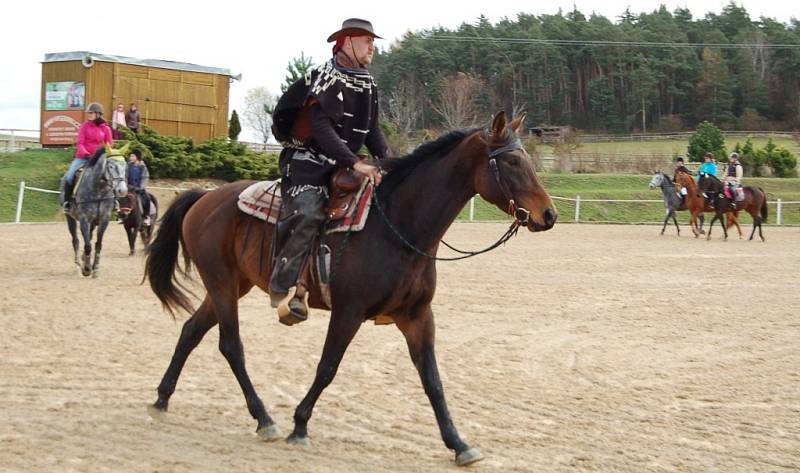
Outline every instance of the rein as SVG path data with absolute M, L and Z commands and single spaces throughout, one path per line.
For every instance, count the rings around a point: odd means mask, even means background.
M 463 256 L 453 257 L 439 257 L 429 254 L 408 241 L 391 222 L 386 215 L 377 198 L 377 192 L 373 192 L 372 201 L 385 223 L 401 242 L 416 253 L 429 259 L 441 261 L 454 261 L 464 259 L 488 252 L 507 242 L 511 238 L 516 235 L 520 226 L 527 226 L 530 220 L 530 211 L 522 207 L 517 206 L 510 190 L 504 181 L 497 163 L 497 158 L 506 152 L 524 149 L 519 137 L 514 135 L 510 143 L 491 151 L 489 155 L 489 166 L 496 181 L 508 203 L 508 213 L 513 216 L 514 220 L 506 231 L 496 242 L 481 250 L 471 251 L 463 251 L 455 248 L 443 240 L 439 240 L 447 247 Z
M 378 209 L 379 213 L 386 224 L 404 245 L 420 255 L 433 260 L 444 261 L 454 261 L 464 259 L 490 251 L 498 247 L 506 242 L 517 233 L 520 225 L 516 219 L 502 236 L 494 243 L 485 249 L 474 251 L 462 251 L 455 248 L 441 240 L 442 243 L 452 250 L 462 254 L 462 256 L 452 257 L 438 257 L 430 254 L 420 249 L 412 243 L 407 240 L 391 222 L 386 215 L 377 198 L 377 193 L 374 192 L 372 196 L 372 203 Z

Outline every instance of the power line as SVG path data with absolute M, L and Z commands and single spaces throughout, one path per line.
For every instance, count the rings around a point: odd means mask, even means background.
M 586 46 L 646 47 L 683 48 L 699 48 L 740 49 L 800 49 L 800 44 L 741 43 L 685 43 L 655 42 L 636 41 L 572 40 L 550 39 L 515 38 L 483 37 L 467 37 L 444 35 L 429 35 L 421 35 L 425 39 L 439 41 L 518 44 L 532 44 Z

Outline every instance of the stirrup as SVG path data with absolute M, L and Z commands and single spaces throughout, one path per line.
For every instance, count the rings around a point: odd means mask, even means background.
M 296 296 L 297 287 L 293 286 L 289 291 L 285 298 L 278 305 L 277 310 L 280 322 L 290 326 L 303 321 L 307 320 L 309 311 L 308 303 L 309 295 L 308 290 L 302 298 Z

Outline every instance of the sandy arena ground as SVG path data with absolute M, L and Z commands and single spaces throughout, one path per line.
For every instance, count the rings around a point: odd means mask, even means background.
M 797 282 L 800 269 L 800 229 L 766 227 L 767 242 L 695 240 L 684 226 L 684 237 L 658 236 L 658 226 L 560 225 L 545 234 L 521 234 L 500 250 L 461 262 L 439 263 L 439 289 L 434 304 L 438 325 L 438 359 L 451 412 L 463 437 L 486 456 L 470 470 L 490 472 L 612 471 L 619 472 L 784 472 L 800 470 L 800 325 Z M 83 279 L 73 264 L 65 225 L 0 225 L 0 309 L 3 326 L 0 341 L 0 471 L 29 472 L 412 472 L 459 471 L 440 438 L 434 417 L 397 328 L 365 324 L 349 350 L 334 382 L 321 397 L 310 423 L 311 448 L 259 441 L 239 387 L 217 347 L 218 333 L 213 329 L 189 359 L 165 419 L 153 420 L 146 410 L 172 354 L 185 314 L 176 322 L 163 312 L 147 286 L 139 286 L 144 261 L 140 253 L 130 258 L 121 225 L 113 225 L 106 238 L 100 279 Z M 291 431 L 293 410 L 311 383 L 327 326 L 327 314 L 317 311 L 308 322 L 291 328 L 280 325 L 262 293 L 252 293 L 241 302 L 240 319 L 249 372 L 260 396 L 285 435 Z M 454 246 L 477 249 L 488 245 L 506 229 L 502 224 L 455 224 L 445 239 Z

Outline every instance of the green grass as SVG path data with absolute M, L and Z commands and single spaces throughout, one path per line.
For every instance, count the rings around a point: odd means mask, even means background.
M 579 194 L 581 198 L 580 222 L 647 223 L 663 222 L 664 211 L 660 189 L 650 190 L 648 186 L 651 175 L 609 174 L 568 174 L 544 173 L 540 175 L 545 187 L 552 196 L 574 199 Z M 68 151 L 36 149 L 12 153 L 0 153 L 0 222 L 14 222 L 19 183 L 23 179 L 27 185 L 47 189 L 57 189 L 59 179 L 66 169 L 71 159 Z M 22 222 L 57 220 L 59 211 L 55 195 L 29 191 L 25 195 L 22 217 Z M 800 179 L 754 178 L 745 178 L 745 185 L 761 186 L 768 194 L 768 200 L 800 201 Z M 480 199 L 476 199 L 475 220 L 504 220 L 508 218 L 502 211 Z M 574 222 L 575 206 L 574 201 L 555 199 L 560 222 Z M 782 224 L 800 225 L 800 204 L 784 205 Z M 603 203 L 586 202 L 585 199 L 657 200 L 651 203 Z M 769 223 L 775 223 L 775 205 L 771 204 Z M 689 220 L 686 212 L 679 212 L 679 221 L 683 223 Z M 465 221 L 469 215 L 467 206 L 458 217 Z M 748 215 L 741 218 L 748 226 L 751 221 Z
M 20 181 L 24 180 L 27 186 L 53 190 L 58 189 L 58 181 L 66 170 L 72 158 L 67 150 L 30 149 L 12 153 L 0 153 L 0 222 L 14 222 Z M 59 211 L 56 194 L 27 191 L 24 196 L 24 203 L 22 213 L 22 222 L 54 221 Z

